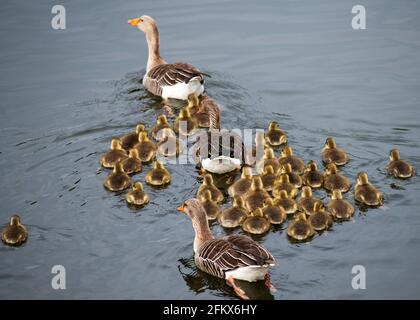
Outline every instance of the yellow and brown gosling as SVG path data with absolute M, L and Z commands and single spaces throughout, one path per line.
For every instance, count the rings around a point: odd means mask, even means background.
M 201 203 L 206 213 L 207 219 L 212 221 L 217 219 L 221 212 L 220 208 L 216 202 L 212 200 L 212 195 L 210 190 L 206 190 L 205 192 L 201 194 L 199 200 Z
M 129 191 L 126 195 L 125 199 L 128 204 L 140 207 L 145 205 L 150 202 L 149 201 L 149 197 L 147 193 L 143 191 L 143 186 L 141 182 L 138 181 L 133 184 L 132 190 Z
M 321 206 L 323 204 L 321 200 L 317 198 L 313 197 L 312 191 L 310 187 L 305 185 L 302 189 L 301 196 L 298 201 L 297 203 L 298 207 L 299 210 L 306 213 L 308 215 L 310 215 L 315 212 L 313 212 L 314 204 L 318 202 Z
M 121 162 L 118 162 L 114 167 L 113 171 L 107 176 L 103 183 L 104 187 L 111 191 L 115 192 L 124 190 L 130 187 L 131 181 L 130 176 L 126 173 L 125 173 Z
M 225 228 L 234 228 L 240 226 L 247 217 L 248 216 L 248 212 L 246 208 L 243 200 L 241 196 L 234 196 L 233 204 L 232 207 L 227 208 L 222 210 L 221 214 L 218 217 L 218 221 L 221 226 Z
M 304 173 L 302 179 L 303 184 L 312 188 L 320 188 L 323 186 L 323 182 L 324 178 L 323 179 L 323 174 L 318 171 L 316 163 L 312 160 L 310 161 L 309 161 L 304 171 Z
M 327 164 L 333 163 L 337 166 L 341 166 L 346 164 L 348 161 L 348 156 L 346 152 L 344 150 L 337 147 L 335 139 L 329 136 L 326 140 L 325 144 L 322 151 L 322 158 L 324 163 Z
M 267 198 L 264 203 L 264 207 L 262 209 L 264 215 L 267 220 L 272 224 L 277 224 L 275 225 L 281 224 L 287 219 L 287 215 L 285 211 L 282 207 L 275 205 L 273 199 L 271 198 Z
M 198 106 L 198 108 L 197 112 L 193 114 L 193 118 L 195 118 L 199 127 L 204 128 L 209 128 L 210 126 L 210 118 L 213 116 L 219 116 L 220 112 L 220 108 L 218 104 L 211 98 L 207 96 L 203 96 Z
M 344 193 L 345 192 L 349 191 L 352 185 L 351 181 L 346 177 L 340 174 L 337 169 L 336 165 L 331 163 L 332 164 L 328 164 L 325 170 L 324 175 L 324 181 L 323 185 L 326 190 L 330 192 L 337 189 Z
M 297 241 L 304 241 L 310 239 L 314 234 L 315 233 L 313 228 L 311 224 L 307 221 L 306 214 L 304 213 L 299 213 L 295 218 L 289 225 L 287 229 L 287 233 L 289 237 Z
M 286 164 L 290 164 L 292 168 L 292 172 L 293 172 L 300 175 L 304 172 L 305 166 L 304 162 L 298 157 L 293 154 L 293 149 L 289 146 L 285 146 L 282 150 L 281 154 L 279 158 L 279 162 L 281 166 L 285 166 Z
M 140 159 L 139 154 L 137 149 L 131 149 L 129 152 L 129 157 L 123 160 L 122 161 L 123 170 L 128 174 L 132 174 L 137 173 L 142 171 L 142 163 Z
M 135 132 L 131 133 L 120 138 L 121 141 L 121 145 L 124 150 L 128 151 L 134 147 L 138 142 L 138 139 L 140 132 L 146 131 L 144 124 L 138 124 L 136 127 L 136 128 Z
M 155 159 L 156 155 L 156 146 L 149 138 L 147 132 L 144 131 L 139 133 L 139 139 L 138 143 L 133 147 L 138 150 L 139 157 L 142 163 L 148 163 Z
M 176 119 L 174 123 L 174 128 L 175 132 L 183 136 L 189 136 L 193 135 L 196 131 L 198 126 L 197 121 L 196 119 L 192 117 L 190 111 L 185 107 L 181 109 L 181 110 L 178 117 Z
M 243 167 L 242 170 L 241 177 L 230 186 L 229 185 L 228 192 L 229 196 L 232 197 L 239 195 L 240 196 L 244 195 L 245 193 L 249 191 L 252 183 L 252 169 L 249 167 Z
M 182 142 L 177 138 L 175 133 L 174 132 L 171 128 L 165 128 L 160 131 L 161 140 L 157 143 L 157 153 L 160 155 L 167 157 L 172 157 L 177 156 L 182 153 L 184 148 Z
M 354 208 L 347 200 L 343 199 L 342 194 L 340 190 L 333 190 L 331 199 L 330 200 L 328 204 L 327 209 L 334 219 L 338 221 L 345 220 L 350 220 L 352 217 L 354 213 Z
M 256 170 L 257 168 L 258 173 L 262 173 L 264 169 L 268 166 L 272 166 L 273 168 L 275 173 L 278 173 L 280 169 L 280 165 L 279 161 L 276 157 L 272 148 L 268 148 L 264 149 L 264 155 L 262 159 L 263 160 L 258 161 L 256 165 Z
M 279 146 L 287 143 L 287 136 L 285 132 L 281 130 L 278 123 L 276 122 L 271 122 L 269 125 L 268 130 L 265 136 L 266 137 L 266 141 L 272 146 Z
M 290 197 L 289 196 L 286 190 L 281 190 L 278 195 L 274 200 L 274 205 L 280 206 L 281 207 L 285 210 L 286 214 L 294 214 L 298 209 L 298 207 L 295 201 Z
M 153 168 L 146 174 L 145 179 L 146 183 L 152 186 L 159 187 L 168 185 L 171 181 L 171 176 L 169 172 L 164 166 L 163 162 L 159 161 L 155 161 L 153 164 Z
M 275 174 L 273 167 L 270 165 L 264 169 L 264 170 L 261 176 L 261 179 L 263 183 L 264 189 L 269 192 L 273 190 L 275 182 L 277 178 L 277 174 Z
M 157 117 L 156 124 L 152 127 L 151 132 L 152 137 L 156 140 L 159 141 L 160 141 L 161 137 L 160 131 L 163 129 L 167 128 L 171 128 L 171 126 L 168 121 L 166 116 L 163 114 L 162 114 Z
M 187 108 L 191 115 L 195 115 L 199 110 L 200 104 L 199 97 L 194 93 L 193 93 L 189 95 L 187 99 L 187 104 L 186 108 Z
M 222 202 L 224 199 L 223 193 L 214 185 L 213 178 L 211 174 L 206 174 L 203 179 L 203 183 L 202 184 L 199 188 L 197 192 L 197 198 L 199 198 L 208 190 L 210 191 L 212 196 L 212 200 L 218 203 Z
M 298 193 L 298 189 L 291 183 L 290 184 L 289 176 L 286 174 L 281 174 L 277 179 L 274 184 L 272 191 L 273 196 L 278 196 L 281 191 L 285 190 L 290 197 L 295 198 Z
M 321 231 L 329 229 L 332 225 L 332 219 L 328 212 L 324 208 L 323 204 L 316 202 L 315 204 L 314 202 L 313 213 L 309 216 L 308 220 L 314 230 L 319 231 Z
M 415 171 L 412 165 L 411 165 L 407 162 L 406 161 L 401 159 L 400 156 L 399 150 L 393 148 L 390 152 L 389 161 L 387 167 L 387 173 L 392 176 L 399 179 L 407 179 L 415 175 Z
M 244 195 L 244 199 L 245 205 L 249 212 L 253 212 L 254 211 L 258 208 L 262 208 L 264 205 L 264 201 L 271 196 L 268 193 L 264 188 L 263 183 L 260 176 L 254 176 L 251 185 L 251 189 Z
M 292 183 L 297 189 L 301 188 L 302 184 L 302 180 L 301 176 L 293 172 L 290 163 L 288 163 L 281 167 L 280 174 L 287 174 L 289 178 L 290 183 Z
M 258 235 L 266 233 L 270 228 L 270 223 L 265 217 L 261 208 L 258 208 L 250 214 L 245 220 L 242 225 L 243 230 L 249 233 L 254 234 L 258 234 Z
M 108 168 L 113 168 L 117 162 L 118 162 L 127 158 L 127 153 L 126 151 L 122 149 L 121 142 L 119 139 L 112 139 L 111 145 L 109 150 L 104 154 L 100 157 L 100 163 L 103 167 Z
M 382 205 L 383 201 L 383 194 L 375 187 L 369 182 L 367 172 L 360 172 L 357 177 L 357 181 L 355 187 L 354 196 L 356 201 L 363 205 L 368 206 L 376 207 Z
M 13 215 L 10 219 L 10 223 L 2 230 L 1 234 L 1 238 L 3 242 L 7 245 L 12 246 L 19 246 L 24 243 L 27 239 L 28 237 L 28 233 L 26 227 L 21 223 L 20 218 L 18 215 Z

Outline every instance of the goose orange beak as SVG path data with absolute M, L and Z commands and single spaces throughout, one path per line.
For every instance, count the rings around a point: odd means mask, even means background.
M 133 25 L 131 26 L 137 27 L 138 23 L 140 22 L 140 18 L 136 18 L 128 20 L 128 24 Z
M 181 212 L 185 212 L 185 205 L 183 204 L 176 209 Z

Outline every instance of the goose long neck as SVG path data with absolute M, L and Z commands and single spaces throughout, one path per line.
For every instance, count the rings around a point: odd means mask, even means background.
M 146 34 L 146 38 L 148 46 L 148 54 L 147 71 L 145 72 L 148 72 L 153 68 L 158 65 L 166 63 L 162 58 L 160 55 L 160 43 L 159 32 L 156 26 L 152 26 L 154 27 Z
M 213 239 L 208 223 L 206 215 L 204 214 L 204 215 L 196 216 L 192 218 L 192 224 L 195 232 L 194 247 L 194 252 L 197 253 L 202 244 L 209 240 Z

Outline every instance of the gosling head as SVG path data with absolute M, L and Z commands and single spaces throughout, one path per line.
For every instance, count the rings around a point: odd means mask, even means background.
M 331 149 L 336 148 L 336 142 L 334 138 L 330 137 L 329 136 L 326 140 L 325 144 L 325 148 Z
M 358 172 L 357 179 L 357 184 L 360 185 L 364 185 L 369 184 L 368 175 L 366 172 L 360 172 L 359 174 Z
M 308 162 L 307 166 L 307 170 L 310 171 L 314 172 L 317 171 L 317 165 L 315 161 L 312 160 Z
M 327 174 L 331 175 L 332 174 L 337 174 L 338 171 L 336 165 L 333 163 L 329 164 L 328 164 L 325 170 Z
M 281 172 L 284 173 L 292 173 L 292 167 L 290 163 L 286 163 L 286 164 L 282 166 Z
M 113 169 L 113 173 L 124 173 L 123 164 L 122 166 L 122 161 L 119 162 L 115 164 Z
M 398 149 L 392 149 L 390 152 L 389 160 L 390 159 L 392 161 L 399 160 L 400 158 L 400 154 Z
M 147 142 L 151 140 L 148 137 L 148 133 L 145 131 L 143 131 L 139 133 L 138 140 L 140 142 Z
M 17 226 L 21 224 L 20 219 L 21 218 L 17 215 L 12 215 L 10 219 L 10 225 L 13 226 Z
M 129 152 L 129 157 L 135 159 L 139 159 L 139 153 L 138 149 L 132 148 L 134 149 L 130 149 Z
M 182 119 L 189 118 L 191 117 L 191 114 L 188 108 L 184 107 L 186 108 L 182 108 L 180 111 L 179 118 L 184 118 Z
M 302 189 L 302 197 L 307 198 L 313 197 L 312 196 L 312 189 L 308 186 L 304 186 Z
M 158 116 L 157 120 L 157 124 L 164 125 L 164 124 L 168 124 L 168 121 L 166 115 L 162 114 Z
M 282 183 L 290 183 L 290 179 L 288 175 L 286 174 L 281 174 L 279 177 L 279 182 Z
M 313 212 L 315 212 L 322 211 L 323 209 L 323 204 L 320 202 L 315 202 L 313 206 Z
M 242 171 L 241 178 L 246 179 L 251 179 L 252 177 L 252 169 L 249 167 L 243 167 Z
M 164 166 L 162 161 L 155 161 L 153 164 L 153 169 L 155 170 L 159 170 L 164 169 Z
M 265 167 L 263 174 L 266 175 L 270 175 L 274 174 L 274 170 L 272 166 L 271 165 L 267 165 L 269 166 Z
M 342 194 L 341 190 L 337 189 L 335 189 L 336 190 L 333 190 L 331 199 L 332 198 L 333 200 L 337 200 L 342 199 Z
M 136 191 L 143 191 L 143 186 L 141 182 L 138 181 L 134 183 L 133 186 L 133 190 Z
M 264 151 L 264 159 L 271 159 L 275 158 L 274 150 L 271 148 L 266 148 Z
M 113 150 L 122 150 L 122 148 L 121 141 L 118 139 L 112 139 L 110 149 Z
M 238 195 L 237 194 L 234 198 L 233 202 L 233 206 L 241 208 L 244 208 L 244 201 L 242 197 Z
M 199 100 L 198 96 L 194 93 L 193 93 L 189 95 L 187 99 L 188 105 L 188 107 L 192 107 L 200 105 L 199 104 Z
M 289 146 L 287 146 L 283 148 L 282 151 L 282 156 L 284 157 L 291 156 L 293 155 L 293 151 L 291 147 Z
M 281 199 L 286 199 L 288 198 L 288 194 L 286 190 L 280 190 L 279 195 L 278 193 L 278 198 Z
M 138 124 L 136 127 L 136 133 L 139 134 L 141 132 L 145 131 L 145 125 L 143 124 Z
M 279 128 L 279 124 L 277 122 L 273 121 L 274 122 L 270 122 L 269 127 L 268 129 L 270 130 L 274 130 Z
M 256 191 L 264 189 L 263 188 L 263 183 L 260 176 L 255 176 L 252 181 L 251 188 L 252 191 Z
M 210 190 L 205 190 L 205 192 L 204 193 L 200 195 L 200 199 L 198 199 L 202 202 L 211 201 L 212 199 L 212 195 Z

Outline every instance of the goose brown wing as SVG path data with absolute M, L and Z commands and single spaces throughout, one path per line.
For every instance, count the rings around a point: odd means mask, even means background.
M 263 266 L 275 264 L 275 259 L 268 250 L 248 237 L 244 236 L 234 235 L 218 239 L 213 239 L 204 243 L 200 249 L 196 258 L 196 261 L 200 269 L 218 277 L 224 278 L 226 272 L 242 267 L 255 266 Z
M 208 158 L 212 159 L 216 157 L 224 155 L 232 158 L 236 158 L 240 160 L 244 164 L 245 148 L 242 139 L 240 135 L 232 131 L 224 129 L 220 130 L 214 130 L 210 129 L 210 130 L 206 132 L 202 132 L 197 138 L 194 144 L 193 148 L 193 158 L 196 163 L 198 163 L 202 160 Z
M 167 64 L 162 64 L 157 66 L 153 68 L 147 73 L 147 77 L 161 87 L 166 86 L 172 86 L 178 83 L 188 83 L 191 79 L 199 77 L 202 82 L 205 74 L 198 69 L 194 66 L 186 63 L 179 63 Z

